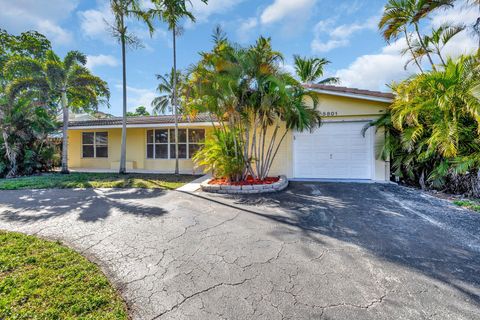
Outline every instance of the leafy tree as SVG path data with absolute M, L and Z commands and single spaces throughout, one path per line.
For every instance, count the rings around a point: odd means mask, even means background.
M 8 161 L 7 165 L 0 165 L 0 175 L 8 168 L 7 177 L 13 177 L 19 172 L 29 172 L 28 168 L 19 168 L 18 163 L 24 162 L 22 157 L 26 151 L 34 151 L 27 148 L 33 144 L 29 142 L 33 136 L 40 135 L 40 128 L 44 129 L 45 134 L 50 130 L 50 126 L 41 126 L 40 123 L 46 123 L 45 117 L 36 117 L 37 113 L 31 113 L 32 110 L 42 106 L 47 112 L 41 115 L 48 115 L 53 122 L 54 114 L 52 106 L 37 104 L 27 100 L 17 101 L 9 99 L 6 94 L 6 88 L 14 79 L 14 75 L 6 72 L 5 67 L 6 63 L 12 58 L 21 56 L 33 59 L 44 60 L 47 51 L 51 48 L 50 43 L 46 37 L 39 33 L 34 31 L 24 32 L 17 36 L 9 34 L 4 30 L 0 29 L 0 130 L 2 134 L 0 140 L 4 150 L 3 154 Z M 22 125 L 20 124 L 27 120 L 32 122 L 23 128 L 32 129 L 26 131 L 19 129 Z M 36 135 L 30 134 L 34 128 L 37 128 Z M 42 144 L 46 147 L 47 143 Z
M 421 72 L 423 72 L 418 53 L 420 52 L 429 59 L 432 70 L 436 68 L 430 51 L 420 32 L 420 21 L 426 17 L 432 12 L 438 9 L 453 6 L 453 0 L 389 0 L 386 5 L 382 16 L 378 26 L 381 31 L 384 38 L 387 42 L 398 39 L 402 35 L 404 35 L 407 43 L 408 51 L 410 51 L 413 60 Z M 415 34 L 417 42 L 422 51 L 414 51 L 412 43 L 412 34 Z
M 167 23 L 169 29 L 172 33 L 173 45 L 173 70 L 172 74 L 177 74 L 176 49 L 176 37 L 179 33 L 179 22 L 182 18 L 186 18 L 195 23 L 195 18 L 193 14 L 186 5 L 191 4 L 190 0 L 150 0 L 154 7 L 149 10 L 149 15 L 154 18 L 158 18 L 162 21 Z M 178 101 L 177 92 L 177 77 L 173 77 L 172 90 L 173 93 L 172 98 L 175 123 L 175 174 L 179 174 L 178 129 Z M 208 0 L 200 0 L 202 3 L 207 4 Z
M 478 42 L 478 53 L 480 56 L 480 14 L 479 15 L 479 16 L 475 22 L 471 27 L 473 31 L 473 32 L 477 38 Z M 477 6 L 480 13 L 480 1 L 480 0 L 466 0 L 468 1 L 466 2 L 472 6 Z
M 63 113 L 63 133 L 62 156 L 62 173 L 68 173 L 68 142 L 67 137 L 69 117 L 69 110 L 87 109 L 96 109 L 100 103 L 108 104 L 107 101 L 110 95 L 107 83 L 98 77 L 91 74 L 89 70 L 85 67 L 86 61 L 86 55 L 77 51 L 69 51 L 63 60 L 58 57 L 53 51 L 47 51 L 45 61 L 40 61 L 26 57 L 17 57 L 10 59 L 5 68 L 7 72 L 16 75 L 15 79 L 8 85 L 7 92 L 9 99 L 12 100 L 20 96 L 29 97 L 35 97 L 40 101 L 44 101 L 60 105 Z
M 323 77 L 324 73 L 324 67 L 331 62 L 323 58 L 303 58 L 295 54 L 294 59 L 295 71 L 302 83 L 307 83 L 330 84 L 335 84 L 339 82 L 339 79 L 335 77 L 330 77 L 322 80 L 318 80 Z
M 225 157 L 210 165 L 229 169 L 219 171 L 228 174 L 227 178 L 233 181 L 245 179 L 248 175 L 261 180 L 267 177 L 274 160 L 285 137 L 290 130 L 304 131 L 314 128 L 320 124 L 320 116 L 317 110 L 306 105 L 304 97 L 309 94 L 303 89 L 302 85 L 289 74 L 283 71 L 280 65 L 284 58 L 280 53 L 272 49 L 270 39 L 260 37 L 254 45 L 244 48 L 230 44 L 218 28 L 214 36 L 215 45 L 212 51 L 201 54 L 202 59 L 193 69 L 188 85 L 189 94 L 186 99 L 188 111 L 195 113 L 208 112 L 221 125 L 213 127 L 216 145 L 208 145 L 194 157 L 197 163 L 204 164 L 209 163 L 213 152 Z
M 470 171 L 479 172 L 480 162 L 480 101 L 477 90 L 480 86 L 480 70 L 478 56 L 465 56 L 456 60 L 448 59 L 443 70 L 431 71 L 411 78 L 393 87 L 396 97 L 388 114 L 374 123 L 374 125 L 386 128 L 389 133 L 383 156 L 390 156 L 394 159 L 393 166 L 395 174 L 423 187 L 445 188 L 448 179 L 458 180 L 458 174 L 464 174 Z M 475 188 L 471 184 L 470 189 Z
M 134 18 L 143 22 L 146 24 L 150 32 L 153 32 L 153 27 L 147 13 L 141 9 L 140 5 L 138 0 L 110 0 L 110 5 L 114 18 L 114 24 L 109 26 L 113 36 L 118 39 L 121 45 L 122 59 L 122 82 L 123 102 L 121 150 L 119 173 L 122 174 L 126 173 L 126 131 L 127 103 L 127 91 L 126 68 L 126 47 L 128 46 L 134 48 L 141 46 L 140 40 L 133 34 L 128 31 L 127 22 L 127 18 Z
M 127 116 L 150 116 L 150 114 L 144 106 L 140 106 L 136 108 L 135 112 L 127 112 Z
M 446 64 L 445 59 L 443 56 L 442 51 L 446 44 L 458 34 L 464 30 L 466 26 L 460 25 L 454 25 L 444 24 L 439 27 L 432 30 L 431 34 L 423 36 L 423 42 L 426 46 L 426 51 L 419 41 L 415 40 L 412 43 L 412 48 L 411 48 L 414 53 L 414 58 L 415 56 L 420 62 L 424 56 L 428 53 L 436 55 L 439 59 L 442 65 L 445 66 Z M 413 59 L 408 60 L 405 66 L 405 69 Z M 405 54 L 409 49 L 405 49 L 401 52 Z
M 0 111 L 0 115 L 2 120 L 2 136 L 0 136 L 0 144 L 9 147 L 0 148 L 0 176 L 4 175 L 8 178 L 23 174 L 28 175 L 40 171 L 51 169 L 53 165 L 57 164 L 55 156 L 56 152 L 55 146 L 48 138 L 48 134 L 52 133 L 59 127 L 52 111 L 42 107 L 37 107 L 28 99 L 17 99 L 11 102 L 7 112 Z M 2 165 L 4 156 L 8 159 L 8 163 Z
M 153 114 L 162 114 L 169 113 L 174 114 L 174 110 L 173 105 L 174 105 L 173 98 L 174 94 L 173 93 L 174 83 L 173 74 L 174 76 L 173 69 L 169 74 L 161 75 L 160 74 L 156 75 L 157 78 L 160 82 L 156 89 L 156 90 L 160 95 L 152 100 Z M 183 81 L 183 76 L 180 71 L 177 71 L 176 83 L 177 85 L 177 97 L 181 96 L 181 88 Z M 182 114 L 182 108 L 178 106 L 177 110 Z

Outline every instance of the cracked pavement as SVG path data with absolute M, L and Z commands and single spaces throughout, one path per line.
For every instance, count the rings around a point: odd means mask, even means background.
M 341 183 L 292 183 L 287 190 L 278 194 L 246 196 L 224 196 L 201 193 L 189 194 L 175 191 L 128 189 L 44 190 L 0 191 L 0 228 L 59 240 L 74 248 L 100 265 L 126 301 L 133 319 L 452 319 L 480 319 L 480 214 L 464 210 L 418 191 L 392 185 Z

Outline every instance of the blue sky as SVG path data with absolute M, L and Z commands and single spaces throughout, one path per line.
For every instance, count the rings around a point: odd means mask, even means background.
M 325 57 L 332 62 L 327 69 L 327 76 L 339 76 L 342 85 L 375 90 L 388 90 L 386 84 L 403 78 L 416 71 L 411 69 L 404 70 L 405 57 L 399 55 L 403 39 L 388 45 L 382 39 L 376 26 L 386 0 L 210 0 L 206 7 L 198 0 L 192 0 L 197 24 L 184 23 L 184 34 L 177 40 L 179 68 L 184 68 L 199 60 L 198 52 L 211 49 L 211 35 L 214 27 L 220 24 L 232 41 L 245 45 L 252 43 L 260 35 L 271 37 L 275 49 L 282 52 L 285 57 L 285 68 L 291 71 L 292 55 Z M 111 20 L 107 0 L 0 0 L 0 27 L 16 34 L 33 28 L 47 35 L 52 42 L 55 51 L 62 55 L 71 50 L 79 50 L 88 55 L 88 67 L 97 75 L 108 81 L 112 95 L 110 109 L 100 109 L 116 115 L 121 115 L 121 64 L 120 47 L 108 33 L 104 20 Z M 133 110 L 140 105 L 148 107 L 155 94 L 156 81 L 155 74 L 169 72 L 172 62 L 172 44 L 170 34 L 163 23 L 156 21 L 157 32 L 151 38 L 146 28 L 137 22 L 131 21 L 128 26 L 142 39 L 145 48 L 127 51 L 128 109 Z M 476 12 L 459 6 L 453 10 L 437 12 L 423 27 L 429 28 L 447 21 L 475 21 Z M 453 56 L 471 50 L 476 43 L 467 33 L 459 35 L 445 50 Z

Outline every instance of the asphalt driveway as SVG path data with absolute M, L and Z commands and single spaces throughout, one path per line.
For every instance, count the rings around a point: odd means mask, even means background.
M 99 263 L 117 286 L 128 304 L 135 319 L 480 319 L 480 214 L 461 209 L 417 191 L 390 185 L 326 183 L 294 183 L 285 191 L 275 195 L 231 197 L 157 190 L 64 190 L 0 191 L 0 229 L 12 230 L 60 240 Z

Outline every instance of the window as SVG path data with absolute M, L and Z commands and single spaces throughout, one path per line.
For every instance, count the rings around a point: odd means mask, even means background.
M 108 158 L 108 132 L 82 132 L 82 154 L 83 158 Z
M 153 130 L 147 130 L 147 159 L 175 159 L 175 129 L 157 129 Z M 179 159 L 189 159 L 203 146 L 205 138 L 205 129 L 178 129 L 178 145 Z

